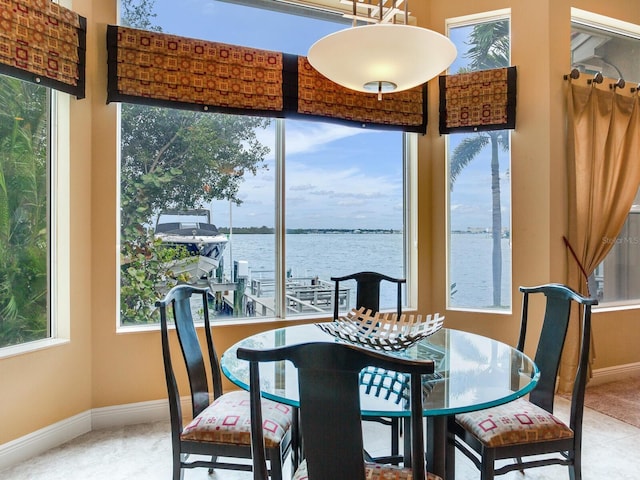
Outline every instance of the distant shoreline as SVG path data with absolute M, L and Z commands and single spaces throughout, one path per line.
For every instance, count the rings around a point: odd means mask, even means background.
M 286 234 L 401 234 L 402 230 L 386 229 L 344 229 L 329 228 L 325 229 L 287 229 Z M 275 233 L 275 229 L 267 227 L 233 227 L 233 234 L 271 234 Z M 218 227 L 218 232 L 228 234 L 229 232 L 229 227 Z
M 287 229 L 286 234 L 402 234 L 402 230 L 386 229 L 347 229 L 328 228 L 324 229 Z M 233 234 L 275 234 L 275 229 L 268 227 L 233 227 Z M 490 229 L 471 229 L 469 230 L 456 230 L 451 232 L 451 234 L 473 235 L 490 234 Z M 229 228 L 227 227 L 217 227 L 220 233 L 229 234 Z M 508 232 L 504 232 L 502 236 L 508 236 Z

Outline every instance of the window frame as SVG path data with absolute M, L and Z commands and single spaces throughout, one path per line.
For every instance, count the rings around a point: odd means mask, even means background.
M 286 119 L 273 118 L 276 128 L 275 151 L 275 213 L 274 225 L 275 245 L 275 272 L 276 278 L 275 317 L 232 317 L 216 320 L 215 325 L 243 324 L 260 323 L 267 321 L 295 321 L 326 316 L 321 314 L 287 315 L 285 305 L 286 257 L 285 253 L 286 233 L 285 217 L 286 213 L 285 178 L 285 141 Z M 415 303 L 417 288 L 417 210 L 416 205 L 417 179 L 418 133 L 402 132 L 402 159 L 403 171 L 402 175 L 403 195 L 403 236 L 402 243 L 404 247 L 403 262 L 404 274 L 407 280 L 404 291 L 405 308 L 415 308 Z M 302 7 L 293 11 L 287 7 L 269 9 L 284 13 L 310 16 L 341 23 L 349 24 L 342 16 L 330 10 Z M 120 291 L 121 283 L 119 268 L 116 276 L 117 288 L 117 310 L 116 327 L 117 331 L 136 331 L 157 328 L 158 324 L 130 325 L 122 323 L 120 304 Z M 120 246 L 120 147 L 118 147 L 118 172 L 117 241 Z M 265 8 L 265 3 L 259 0 L 242 0 L 236 3 L 251 7 Z M 118 108 L 118 137 L 120 137 L 120 108 Z M 326 317 L 330 316 L 332 312 L 327 312 Z M 308 121 L 322 121 L 309 119 Z
M 446 309 L 451 311 L 470 312 L 494 315 L 511 315 L 513 311 L 513 244 L 511 247 L 510 286 L 508 290 L 509 298 L 509 306 L 505 309 L 455 306 L 451 304 L 451 287 L 452 283 L 450 267 L 451 251 L 451 201 L 449 181 L 450 177 L 450 133 L 445 138 L 445 154 L 445 189 L 446 195 L 445 204 L 446 214 L 445 238 L 446 252 L 445 274 L 446 282 Z M 511 40 L 512 17 L 510 8 L 506 8 L 456 17 L 446 18 L 445 23 L 445 34 L 450 38 L 452 29 L 471 26 L 482 23 L 488 23 L 503 20 L 509 20 L 509 34 Z M 510 206 L 509 217 L 509 229 L 512 234 L 513 216 L 513 192 L 511 181 L 509 187 Z M 511 166 L 512 158 L 512 136 L 510 130 L 503 130 L 509 132 L 509 166 Z M 512 53 L 510 45 L 510 57 Z M 511 242 L 513 237 L 510 234 Z
M 0 347 L 0 358 L 7 358 L 68 343 L 70 339 L 70 228 L 70 106 L 71 96 L 43 86 L 48 90 L 48 101 L 47 190 L 47 298 L 47 334 L 45 338 L 8 346 Z
M 322 315 L 314 314 L 287 315 L 285 295 L 286 263 L 286 177 L 286 153 L 285 149 L 286 119 L 274 119 L 275 131 L 275 196 L 274 248 L 276 285 L 275 310 L 276 314 L 271 317 L 223 317 L 214 321 L 215 326 L 260 323 L 275 321 L 295 321 L 313 318 L 330 318 L 331 312 Z M 404 132 L 402 136 L 403 190 L 403 240 L 404 250 L 403 259 L 406 282 L 404 292 L 404 308 L 411 309 L 416 307 L 417 289 L 417 195 L 418 133 Z M 122 332 L 142 331 L 159 328 L 159 323 L 123 325 L 121 319 L 121 309 L 117 307 L 117 331 Z M 117 279 L 118 307 L 120 295 L 120 274 L 118 269 Z M 120 227 L 118 226 L 118 246 L 120 243 Z M 118 195 L 118 213 L 119 207 L 120 194 Z M 118 167 L 118 179 L 121 171 Z M 118 214 L 117 219 L 119 225 L 120 219 Z

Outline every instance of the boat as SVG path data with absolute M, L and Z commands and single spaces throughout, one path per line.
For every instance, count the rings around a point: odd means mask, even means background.
M 161 241 L 163 245 L 173 248 L 182 247 L 189 253 L 188 257 L 172 261 L 169 268 L 174 277 L 189 280 L 208 279 L 212 277 L 215 271 L 223 261 L 223 254 L 228 241 L 226 235 L 220 233 L 215 225 L 211 223 L 210 211 L 205 209 L 193 209 L 191 210 L 165 210 L 158 215 L 154 232 L 155 238 Z

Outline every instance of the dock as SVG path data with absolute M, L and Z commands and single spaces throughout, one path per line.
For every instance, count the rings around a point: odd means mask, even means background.
M 229 283 L 223 284 L 233 286 L 225 290 L 219 283 L 211 282 L 212 291 L 223 292 L 223 310 L 234 316 L 265 317 L 275 317 L 275 278 L 255 278 L 247 282 Z M 287 313 L 294 314 L 318 313 L 325 314 L 332 314 L 334 307 L 334 284 L 314 277 L 287 278 L 285 296 Z M 338 294 L 339 310 L 344 311 L 350 309 L 350 288 L 341 286 Z M 244 288 L 244 292 L 241 298 L 237 296 L 240 288 Z M 234 315 L 235 309 L 240 309 L 241 313 Z

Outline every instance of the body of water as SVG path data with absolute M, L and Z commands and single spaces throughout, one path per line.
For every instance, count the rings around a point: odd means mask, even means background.
M 342 276 L 361 271 L 374 271 L 394 277 L 404 277 L 403 240 L 402 234 L 363 233 L 359 234 L 289 234 L 286 238 L 286 267 L 292 277 L 317 278 L 327 281 L 333 276 Z M 456 308 L 486 308 L 492 306 L 492 238 L 485 234 L 453 234 L 451 246 L 450 285 L 455 283 L 455 291 L 449 305 Z M 232 262 L 240 260 L 247 261 L 251 278 L 273 278 L 275 269 L 274 244 L 274 234 L 233 234 L 225 253 L 225 273 L 230 279 Z M 502 248 L 502 306 L 508 308 L 511 302 L 511 250 L 508 239 L 503 239 Z M 381 286 L 381 308 L 387 308 L 395 306 L 396 288 L 384 281 Z M 355 291 L 352 287 L 352 305 L 355 305 Z
M 448 305 L 453 308 L 465 308 L 482 309 L 493 308 L 492 249 L 492 239 L 490 234 L 451 234 L 449 275 L 450 279 L 450 287 L 454 292 Z M 502 258 L 501 310 L 508 310 L 511 305 L 511 248 L 509 239 L 505 238 L 501 240 Z

